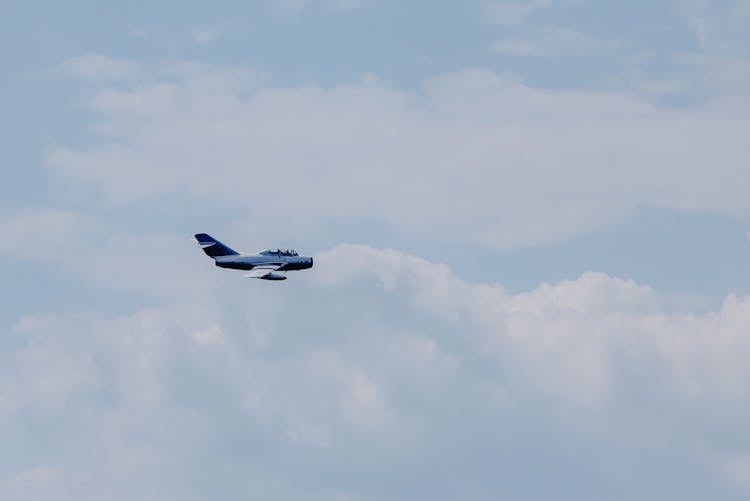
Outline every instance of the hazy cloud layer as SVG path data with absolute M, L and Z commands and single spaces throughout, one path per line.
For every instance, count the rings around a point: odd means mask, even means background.
M 627 218 L 638 206 L 648 205 L 687 210 L 710 210 L 744 219 L 750 218 L 750 203 L 742 187 L 747 177 L 744 161 L 750 153 L 743 131 L 748 128 L 748 100 L 737 97 L 713 100 L 692 109 L 678 110 L 657 107 L 629 93 L 539 90 L 508 77 L 484 70 L 468 70 L 429 79 L 419 94 L 402 91 L 375 79 L 326 88 L 314 85 L 277 88 L 265 85 L 240 68 L 185 64 L 153 74 L 146 84 L 94 88 L 89 104 L 97 115 L 95 144 L 84 148 L 58 147 L 48 155 L 51 171 L 85 183 L 104 205 L 117 206 L 160 200 L 221 205 L 252 221 L 254 229 L 267 231 L 281 220 L 290 231 L 315 231 L 316 225 L 338 219 L 376 221 L 399 232 L 435 241 L 464 241 L 502 249 L 565 238 Z M 274 218 L 261 216 L 272 206 Z
M 6 338 L 0 373 L 0 418 L 6 450 L 21 459 L 1 469 L 0 494 L 16 499 L 98 499 L 115 491 L 120 497 L 204 499 L 210 493 L 228 500 L 262 496 L 278 499 L 454 499 L 462 494 L 475 499 L 495 499 L 499 491 L 512 499 L 547 499 L 551 487 L 573 498 L 703 499 L 707 492 L 738 500 L 746 493 L 750 438 L 745 431 L 747 418 L 750 297 L 728 297 L 721 309 L 703 314 L 666 309 L 664 296 L 644 286 L 597 273 L 513 295 L 498 285 L 465 283 L 447 267 L 396 251 L 344 244 L 316 257 L 316 273 L 300 274 L 282 287 L 243 280 L 232 274 L 205 273 L 199 301 L 187 288 L 157 306 L 114 317 L 92 314 L 30 315 L 19 320 Z M 538 468 L 545 471 L 545 486 L 522 479 Z M 101 287 L 120 287 L 120 282 L 101 277 Z M 38 433 L 45 435 L 47 446 L 35 440 Z M 125 267 L 137 271 L 140 262 Z
M 4 292 L 0 315 L 0 500 L 184 499 L 357 500 L 741 500 L 750 496 L 749 371 L 750 298 L 742 281 L 747 276 L 742 244 L 750 214 L 747 192 L 750 116 L 748 57 L 750 9 L 747 0 L 603 3 L 578 0 L 399 2 L 356 0 L 287 0 L 174 6 L 142 3 L 114 12 L 108 4 L 19 6 L 1 31 L 9 67 L 3 110 L 6 130 L 0 250 Z M 214 267 L 190 236 L 207 230 L 239 250 L 288 245 L 315 256 L 315 267 L 281 283 L 265 283 Z M 486 277 L 523 277 L 523 288 Z M 626 232 L 614 226 L 637 213 Z
M 537 0 L 526 2 L 485 2 L 485 11 L 489 21 L 501 25 L 514 25 L 523 21 L 531 15 L 538 11 L 549 8 L 552 3 L 551 0 Z
M 324 11 L 341 12 L 347 12 L 359 8 L 368 3 L 368 0 L 280 0 L 268 2 L 274 9 L 278 9 L 289 14 L 301 14 L 310 9 L 316 7 L 323 9 Z
M 494 52 L 519 57 L 537 57 L 578 56 L 606 49 L 606 43 L 586 36 L 573 30 L 556 28 L 547 28 L 538 31 L 527 38 L 506 38 L 495 41 L 489 48 Z

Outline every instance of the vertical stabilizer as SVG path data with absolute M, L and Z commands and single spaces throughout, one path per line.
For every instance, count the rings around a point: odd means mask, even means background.
M 222 256 L 237 255 L 237 252 L 205 233 L 195 234 L 195 237 L 205 254 L 213 258 Z

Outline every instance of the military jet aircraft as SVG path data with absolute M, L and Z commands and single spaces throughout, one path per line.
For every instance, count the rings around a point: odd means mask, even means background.
M 214 259 L 215 265 L 224 268 L 244 270 L 250 270 L 244 277 L 268 280 L 283 280 L 287 278 L 284 273 L 289 270 L 301 270 L 311 268 L 313 264 L 313 258 L 300 256 L 294 250 L 272 249 L 261 250 L 256 254 L 240 254 L 204 232 L 194 235 L 205 254 Z

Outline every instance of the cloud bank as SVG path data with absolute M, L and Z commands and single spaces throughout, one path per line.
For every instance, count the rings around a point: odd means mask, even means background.
M 114 492 L 124 498 L 240 499 L 250 497 L 285 499 L 454 499 L 462 494 L 475 499 L 546 499 L 551 487 L 573 499 L 662 499 L 666 496 L 702 500 L 708 491 L 731 500 L 746 495 L 748 394 L 750 298 L 730 296 L 718 310 L 702 314 L 670 308 L 668 299 L 648 287 L 598 273 L 513 294 L 499 285 L 465 282 L 445 266 L 393 250 L 342 244 L 316 257 L 315 273 L 299 273 L 290 287 L 270 287 L 216 271 L 200 277 L 200 299 L 188 288 L 173 291 L 149 307 L 118 316 L 93 313 L 31 314 L 18 321 L 6 338 L 0 374 L 0 418 L 3 441 L 19 461 L 3 467 L 0 493 L 16 499 L 98 499 Z M 100 275 L 100 287 L 121 288 L 121 281 Z M 544 469 L 545 486 L 531 481 Z M 125 270 L 136 271 L 141 264 L 133 261 Z
M 271 231 L 281 219 L 291 233 L 314 232 L 331 221 L 373 221 L 401 234 L 428 241 L 464 242 L 503 249 L 568 238 L 624 219 L 644 205 L 686 210 L 708 210 L 746 220 L 750 215 L 750 203 L 743 190 L 748 144 L 741 132 L 748 128 L 748 101 L 738 96 L 717 98 L 694 108 L 681 110 L 658 107 L 630 93 L 551 90 L 535 89 L 507 76 L 480 69 L 447 74 L 427 80 L 419 93 L 405 92 L 373 78 L 329 88 L 312 85 L 273 87 L 240 68 L 181 64 L 154 73 L 138 84 L 94 85 L 88 106 L 97 114 L 96 143 L 82 147 L 62 146 L 49 153 L 49 167 L 54 174 L 73 180 L 105 206 L 116 207 L 150 202 L 216 204 L 252 224 L 252 230 Z M 273 206 L 274 220 L 261 216 Z

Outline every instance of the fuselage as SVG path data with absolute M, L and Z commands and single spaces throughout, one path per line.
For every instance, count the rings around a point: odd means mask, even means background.
M 301 270 L 312 268 L 313 264 L 313 258 L 309 257 L 294 255 L 286 255 L 271 251 L 264 251 L 264 253 L 254 254 L 240 254 L 214 257 L 216 266 L 224 268 L 244 270 L 251 270 L 256 267 L 261 265 L 278 264 L 282 265 L 277 271 Z

